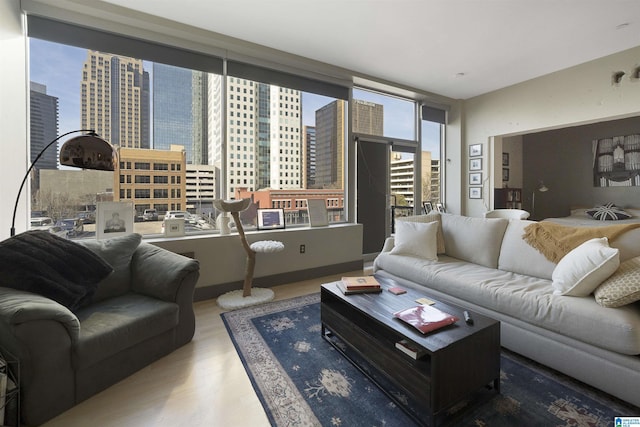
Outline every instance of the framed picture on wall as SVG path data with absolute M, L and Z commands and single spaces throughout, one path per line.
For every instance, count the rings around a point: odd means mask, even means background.
M 505 182 L 509 181 L 509 169 L 507 168 L 503 168 L 502 171 L 502 181 Z
M 482 187 L 470 187 L 469 190 L 469 199 L 481 199 L 482 197 Z
M 482 172 L 475 172 L 469 174 L 469 184 L 472 185 L 481 185 L 482 183 Z
M 509 153 L 502 153 L 502 165 L 505 166 L 509 166 Z
M 469 156 L 472 157 L 482 156 L 482 144 L 473 144 L 469 146 Z
M 482 170 L 482 158 L 473 158 L 469 160 L 469 170 L 472 171 L 477 171 Z

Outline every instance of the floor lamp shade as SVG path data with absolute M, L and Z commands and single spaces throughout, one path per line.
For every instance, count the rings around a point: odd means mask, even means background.
M 66 166 L 98 170 L 114 171 L 117 160 L 117 154 L 112 145 L 100 137 L 92 130 L 87 130 L 82 129 L 68 132 L 59 136 L 46 145 L 38 154 L 29 167 L 21 183 L 15 202 L 10 232 L 10 236 L 15 236 L 15 221 L 17 209 L 21 193 L 31 171 L 44 152 L 62 138 L 73 133 L 84 132 L 88 133 L 70 139 L 64 143 L 60 151 L 60 164 Z

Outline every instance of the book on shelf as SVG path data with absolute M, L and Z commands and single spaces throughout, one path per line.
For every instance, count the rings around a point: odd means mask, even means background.
M 346 295 L 364 293 L 379 293 L 383 290 L 380 286 L 376 287 L 349 287 L 342 281 L 337 281 L 337 287 Z
M 409 340 L 402 340 L 395 343 L 395 347 L 404 353 L 416 360 L 417 360 L 423 357 L 427 354 L 426 350 L 408 341 Z
M 432 306 L 426 305 L 420 305 L 393 313 L 395 317 L 414 327 L 419 331 L 424 334 L 452 324 L 458 321 L 458 317 L 442 311 Z

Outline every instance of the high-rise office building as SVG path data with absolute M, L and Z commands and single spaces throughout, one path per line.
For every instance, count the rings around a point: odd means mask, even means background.
M 185 148 L 187 164 L 207 164 L 207 95 L 207 73 L 163 64 L 153 63 L 153 149 L 168 150 L 173 145 L 181 145 Z
M 316 129 L 315 130 L 315 183 L 308 188 L 343 188 L 344 174 L 344 138 L 345 134 L 344 111 L 346 103 L 342 100 L 335 100 L 316 111 L 315 116 Z
M 229 77 L 227 81 L 226 119 L 222 115 L 222 101 L 221 96 L 222 76 L 210 75 L 209 117 L 210 129 L 217 129 L 221 120 L 226 120 L 226 180 L 227 193 L 223 198 L 233 198 L 237 189 L 241 188 L 252 191 L 264 188 L 281 189 L 301 188 L 302 183 L 301 170 L 302 143 L 301 138 L 301 100 L 300 91 L 233 77 Z M 221 135 L 210 135 L 210 145 L 213 149 L 213 164 L 221 168 L 222 157 L 217 157 L 223 142 Z
M 302 188 L 311 188 L 315 185 L 316 169 L 316 128 L 313 126 L 304 126 L 303 131 L 304 137 L 302 163 Z
M 33 162 L 38 155 L 45 147 L 45 146 L 58 137 L 58 98 L 47 94 L 47 90 L 46 86 L 35 82 L 31 82 L 30 91 L 30 151 L 31 155 L 30 160 Z M 57 150 L 53 149 L 49 149 L 43 153 L 36 165 L 37 169 L 57 169 Z
M 148 72 L 144 71 L 142 60 L 88 50 L 86 59 L 83 65 L 81 84 L 81 128 L 86 129 L 93 129 L 102 137 L 114 145 L 131 148 L 150 148 L 149 133 L 149 100 L 150 94 Z
M 383 136 L 383 105 L 361 100 L 353 100 L 352 112 L 353 116 L 352 124 L 354 133 L 358 133 Z

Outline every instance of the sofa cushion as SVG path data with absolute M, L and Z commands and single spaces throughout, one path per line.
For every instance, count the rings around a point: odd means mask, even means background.
M 142 235 L 134 233 L 102 240 L 82 240 L 77 242 L 86 247 L 107 261 L 113 267 L 114 271 L 111 275 L 104 280 L 100 282 L 92 300 L 94 302 L 101 301 L 107 298 L 123 294 L 130 290 L 131 274 L 130 263 L 133 254 L 140 243 Z
M 557 264 L 550 261 L 543 255 L 526 242 L 522 237 L 524 233 L 524 228 L 534 222 L 527 220 L 511 220 L 506 228 L 501 247 L 498 262 L 498 268 L 503 270 L 535 277 L 551 280 L 552 274 Z
M 442 229 L 441 216 L 439 212 L 433 211 L 425 215 L 420 215 L 405 217 L 401 217 L 396 219 L 396 224 L 401 221 L 414 222 L 420 222 L 424 223 L 435 222 L 438 224 L 437 235 L 437 254 L 444 254 L 446 251 Z
M 610 248 L 606 237 L 588 240 L 572 250 L 560 260 L 552 275 L 554 295 L 577 296 L 586 296 L 591 294 L 601 283 L 615 272 L 619 266 L 619 249 Z
M 484 218 L 468 217 L 450 214 L 441 214 L 443 234 L 447 255 L 466 261 L 492 268 L 497 268 L 502 240 L 509 220 L 502 218 Z
M 436 237 L 438 226 L 438 222 L 430 222 L 426 223 L 403 221 L 397 221 L 394 240 L 394 246 L 390 253 L 414 256 L 429 260 L 437 260 L 437 248 Z
M 73 311 L 90 301 L 100 281 L 109 275 L 114 270 L 107 262 L 95 253 L 72 241 L 57 236 L 46 231 L 28 231 L 12 237 L 0 243 L 0 285 L 38 294 L 53 300 Z
M 171 329 L 177 326 L 179 317 L 179 306 L 174 303 L 164 301 L 133 293 L 127 294 L 101 301 L 79 310 L 77 316 L 80 321 L 80 334 L 78 342 L 75 348 L 75 357 L 74 362 L 76 369 L 83 369 L 124 350 Z
M 597 287 L 594 293 L 596 301 L 602 306 L 611 308 L 624 306 L 640 300 L 640 256 L 623 262 L 615 273 Z

